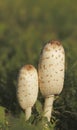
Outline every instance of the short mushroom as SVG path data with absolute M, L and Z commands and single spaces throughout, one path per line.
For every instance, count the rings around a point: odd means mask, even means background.
M 64 49 L 60 42 L 58 41 L 52 41 L 48 43 L 47 43 L 42 50 L 40 57 L 38 68 L 39 82 L 39 84 L 40 90 L 42 94 L 45 98 L 44 111 L 44 116 L 48 118 L 48 121 L 50 121 L 52 110 L 54 98 L 54 95 L 59 94 L 60 94 L 63 88 L 64 78 L 65 62 L 65 54 Z
M 37 71 L 33 65 L 26 65 L 24 66 L 20 69 L 20 71 L 18 77 L 18 82 L 17 95 L 19 103 L 23 110 L 24 109 L 25 110 L 26 118 L 27 121 L 31 115 L 31 110 L 37 99 L 38 93 L 38 76 Z

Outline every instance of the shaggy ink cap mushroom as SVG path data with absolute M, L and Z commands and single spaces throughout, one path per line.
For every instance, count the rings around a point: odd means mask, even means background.
M 46 44 L 45 45 L 42 50 L 39 61 L 38 70 L 39 80 L 39 84 L 40 90 L 42 94 L 45 98 L 46 102 L 45 103 L 45 113 L 47 113 L 46 111 L 48 110 L 49 112 L 49 108 L 46 108 L 46 104 L 48 107 L 50 100 L 49 98 L 51 98 L 51 100 L 50 107 L 52 102 L 53 104 L 54 97 L 53 99 L 54 95 L 59 94 L 60 94 L 63 88 L 64 81 L 64 77 L 65 63 L 65 54 L 64 49 L 62 45 L 59 41 L 52 41 Z M 50 117 L 48 117 L 48 120 L 50 120 Z
M 26 115 L 26 120 L 28 120 L 31 115 L 31 110 L 37 99 L 38 93 L 38 76 L 37 71 L 33 65 L 27 65 L 23 66 L 20 70 L 18 77 L 18 82 L 17 95 L 19 103 L 23 110 L 24 108 Z

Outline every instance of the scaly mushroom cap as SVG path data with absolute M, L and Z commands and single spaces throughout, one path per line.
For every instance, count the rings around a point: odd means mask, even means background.
M 65 59 L 65 55 L 64 50 L 60 42 L 56 41 L 52 41 L 48 43 L 44 46 L 44 47 L 41 54 L 39 62 L 38 70 L 39 76 L 39 84 L 41 92 L 44 95 L 42 96 L 49 97 L 51 95 L 58 94 L 62 91 L 64 80 L 64 75 Z
M 24 110 L 29 107 L 32 107 L 34 104 L 37 98 L 38 92 L 38 77 L 36 69 L 31 65 L 26 65 L 22 67 L 19 73 L 18 81 L 18 85 L 17 94 L 20 105 Z

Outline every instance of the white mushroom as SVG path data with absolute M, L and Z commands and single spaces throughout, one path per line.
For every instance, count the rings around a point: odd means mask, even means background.
M 19 103 L 23 110 L 24 109 L 25 110 L 26 118 L 27 121 L 31 115 L 31 110 L 37 99 L 38 93 L 38 77 L 37 70 L 31 65 L 26 65 L 24 66 L 20 69 L 20 70 L 18 78 L 18 84 L 17 95 Z
M 62 89 L 63 89 L 64 77 L 65 60 L 65 53 L 63 48 L 60 42 L 56 41 L 52 41 L 48 43 L 47 43 L 44 47 L 41 53 L 40 59 L 39 62 L 38 70 L 39 78 L 39 82 L 40 90 L 42 94 L 45 98 L 44 112 L 44 116 L 48 118 L 48 121 L 50 121 L 52 110 L 54 98 L 54 95 L 61 93 Z

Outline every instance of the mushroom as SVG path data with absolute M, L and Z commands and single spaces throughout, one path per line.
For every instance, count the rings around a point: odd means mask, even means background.
M 25 110 L 26 120 L 28 120 L 31 115 L 31 110 L 37 99 L 38 93 L 38 76 L 37 71 L 34 66 L 30 65 L 27 65 L 23 66 L 20 70 L 18 77 L 18 82 L 17 95 L 19 103 L 23 110 L 24 109 Z
M 65 53 L 63 47 L 59 41 L 52 41 L 46 44 L 45 45 L 41 53 L 38 67 L 39 84 L 40 90 L 42 94 L 45 98 L 44 111 L 44 116 L 47 117 L 48 121 L 50 121 L 53 105 L 54 97 L 56 94 L 60 94 L 63 88 L 64 78 L 65 62 Z

